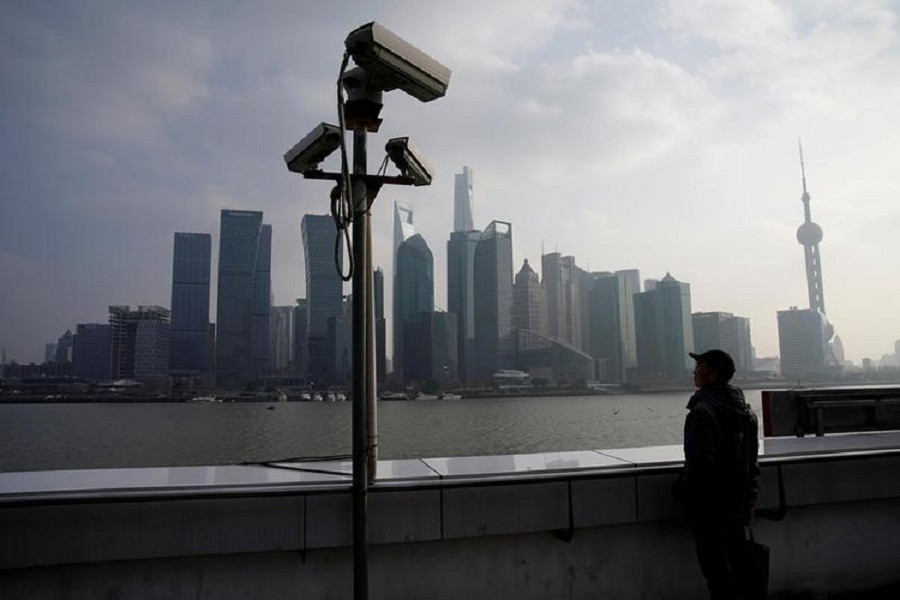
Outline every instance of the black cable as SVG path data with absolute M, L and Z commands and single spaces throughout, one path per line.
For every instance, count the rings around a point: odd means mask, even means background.
M 379 168 L 377 172 L 377 174 L 382 176 L 387 174 L 386 173 L 389 160 L 389 156 L 386 155 L 384 158 L 382 163 Z
M 352 459 L 352 455 L 348 454 L 342 454 L 340 455 L 301 456 L 290 457 L 261 461 L 244 461 L 237 463 L 231 463 L 243 466 L 266 465 L 273 463 L 306 462 L 324 462 L 342 460 L 348 460 Z
M 346 127 L 343 107 L 342 79 L 349 61 L 349 54 L 345 52 L 343 57 L 337 82 L 337 104 L 340 134 L 341 174 L 341 183 L 332 191 L 331 202 L 331 209 L 337 230 L 334 252 L 336 269 L 343 282 L 352 280 L 354 267 L 352 245 L 349 229 L 353 219 L 350 201 L 351 188 L 345 137 Z M 348 269 L 346 276 L 341 268 L 340 243 L 342 235 L 347 243 Z
M 330 196 L 331 202 L 331 211 L 336 227 L 336 234 L 334 248 L 334 254 L 336 270 L 343 281 L 348 281 L 352 278 L 353 266 L 352 252 L 349 252 L 349 271 L 347 275 L 342 272 L 340 259 L 341 257 L 341 250 L 340 243 L 342 234 L 345 237 L 348 245 L 348 251 L 352 250 L 348 230 L 348 226 L 352 219 L 347 220 L 344 208 L 343 182 L 341 182 L 333 188 Z

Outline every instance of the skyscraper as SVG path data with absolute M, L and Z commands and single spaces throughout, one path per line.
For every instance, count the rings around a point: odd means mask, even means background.
M 454 210 L 454 223 L 453 232 L 470 231 L 474 230 L 473 219 L 473 207 L 474 203 L 473 192 L 473 181 L 472 172 L 469 167 L 464 166 L 462 173 L 455 175 Z
M 691 313 L 690 285 L 676 280 L 672 275 L 667 273 L 665 277 L 656 284 L 655 288 L 635 295 L 635 309 L 638 367 L 641 377 L 649 379 L 676 381 L 686 379 L 692 366 L 692 360 L 687 353 L 694 350 L 693 329 Z
M 335 238 L 337 231 L 333 218 L 329 215 L 314 215 L 306 214 L 301 221 L 302 241 L 303 245 L 307 296 L 307 374 L 314 383 L 330 381 L 334 374 L 334 340 L 328 339 L 328 319 L 342 317 L 343 283 L 337 271 L 338 267 L 335 262 Z
M 513 289 L 513 328 L 518 329 L 532 331 L 541 335 L 546 335 L 546 294 L 537 274 L 525 259 L 520 271 L 516 274 Z
M 221 210 L 220 239 L 218 270 L 216 364 L 218 386 L 229 388 L 242 388 L 256 377 L 257 338 L 254 334 L 254 312 L 259 316 L 260 307 L 256 298 L 258 289 L 262 287 L 257 281 L 261 255 L 264 260 L 269 256 L 269 249 L 260 250 L 262 235 L 262 211 Z
M 456 321 L 456 314 L 436 311 L 423 311 L 409 317 L 404 324 L 404 342 L 403 379 L 407 382 L 424 382 L 429 380 L 442 381 L 450 381 L 457 378 Z
M 270 313 L 269 346 L 271 368 L 276 374 L 287 375 L 293 362 L 294 345 L 293 344 L 294 326 L 293 322 L 294 306 L 273 306 Z
M 332 362 L 334 366 L 332 381 L 337 382 L 345 382 L 352 374 L 352 348 L 353 342 L 352 319 L 352 294 L 342 300 L 341 315 L 337 317 L 329 317 L 327 334 L 328 346 L 332 354 Z
M 826 370 L 828 357 L 827 341 L 828 324 L 823 314 L 817 310 L 792 308 L 788 310 L 778 311 L 777 315 L 781 369 L 782 375 L 786 377 L 800 377 L 822 373 Z
M 386 323 L 384 309 L 384 271 L 380 268 L 376 268 L 373 274 L 373 288 L 375 320 L 375 342 L 376 364 L 376 379 L 380 382 L 384 382 L 386 377 Z
M 474 260 L 474 322 L 476 358 L 475 370 L 478 376 L 484 378 L 491 377 L 495 371 L 514 368 L 515 350 L 512 328 L 512 287 L 513 279 L 512 244 L 512 224 L 507 222 L 493 221 L 488 225 L 476 246 Z
M 447 243 L 447 301 L 448 311 L 457 315 L 457 331 L 458 375 L 461 380 L 466 381 L 475 375 L 476 354 L 475 349 L 475 316 L 474 293 L 475 251 L 483 233 L 478 231 L 452 232 Z
M 54 352 L 54 360 L 57 364 L 72 363 L 73 337 L 71 330 L 67 330 L 64 334 L 59 337 L 56 344 Z
M 315 215 L 307 214 L 302 219 L 301 226 L 307 293 L 308 323 L 310 334 L 318 334 L 327 331 L 327 318 L 341 316 L 343 296 L 343 284 L 337 272 L 334 247 L 337 231 L 333 218 L 329 215 Z
M 609 273 L 601 274 L 597 273 L 590 278 L 588 299 L 589 311 L 589 352 L 598 361 L 603 361 L 606 369 L 598 370 L 598 374 L 605 373 L 605 377 L 599 377 L 611 382 L 620 383 L 626 381 L 627 370 L 628 322 L 628 312 L 633 298 L 627 293 L 630 283 L 627 276 Z M 633 306 L 631 312 L 633 316 Z
M 724 312 L 697 312 L 692 315 L 694 342 L 694 351 L 701 352 L 711 349 L 718 348 L 724 350 L 730 354 L 734 360 L 737 373 L 746 373 L 753 370 L 752 357 L 752 344 L 750 332 L 749 319 Z
M 583 293 L 582 289 L 583 271 L 576 266 L 574 256 L 562 256 L 557 252 L 542 255 L 542 269 L 543 281 L 547 296 L 548 323 L 547 328 L 549 335 L 582 349 L 583 345 Z
M 141 306 L 132 311 L 129 306 L 109 306 L 110 345 L 109 349 L 110 365 L 109 377 L 114 380 L 123 379 L 134 379 L 140 381 L 160 381 L 168 378 L 169 368 L 169 338 L 170 310 L 157 306 Z
M 394 309 L 395 318 L 393 326 L 394 338 L 394 372 L 402 374 L 404 355 L 404 327 L 407 320 L 421 312 L 429 312 L 434 310 L 434 278 L 433 255 L 422 235 L 415 234 L 399 245 L 396 258 Z
M 293 308 L 293 375 L 303 375 L 307 374 L 308 366 L 307 354 L 308 348 L 308 336 L 307 332 L 308 324 L 308 319 L 307 302 L 305 298 L 297 298 L 296 304 Z
M 392 320 L 393 370 L 398 370 L 398 356 L 402 360 L 397 346 L 398 336 L 402 336 L 402 321 L 399 316 L 397 303 L 398 291 L 397 287 L 398 267 L 397 261 L 399 248 L 401 244 L 415 234 L 413 209 L 405 204 L 394 202 L 394 226 L 393 235 L 394 241 L 392 257 L 393 279 L 392 292 L 393 296 L 392 311 Z
M 843 343 L 839 335 L 835 335 L 831 344 L 831 352 L 835 359 L 838 365 L 843 365 L 845 361 L 845 353 Z M 895 352 L 895 359 L 900 358 L 899 353 Z
M 415 234 L 413 218 L 414 216 L 412 208 L 406 205 L 394 202 L 394 246 L 393 250 L 394 264 L 394 271 L 396 275 L 396 264 L 397 252 L 401 244 Z
M 272 225 L 262 224 L 260 231 L 260 236 L 256 268 L 254 276 L 254 286 L 251 321 L 252 339 L 252 352 L 255 378 L 261 377 L 271 372 L 270 350 L 270 339 L 271 289 L 271 263 Z
M 110 363 L 109 357 L 110 343 L 110 328 L 108 324 L 89 323 L 76 325 L 76 333 L 73 339 L 73 375 L 96 381 L 103 381 L 109 379 Z
M 187 233 L 175 232 L 174 240 L 171 299 L 170 370 L 175 377 L 201 377 L 206 372 L 208 364 L 207 350 L 208 346 L 211 249 L 211 235 L 203 233 Z
M 625 366 L 626 369 L 635 368 L 637 364 L 636 339 L 636 332 L 634 308 L 634 295 L 641 292 L 641 286 L 640 273 L 638 269 L 628 269 L 616 271 L 615 275 L 623 280 L 626 301 L 624 311 L 623 335 Z

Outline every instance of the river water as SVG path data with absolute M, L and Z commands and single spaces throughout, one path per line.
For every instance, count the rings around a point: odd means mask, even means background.
M 351 453 L 351 403 L 208 403 L 0 404 L 0 471 L 204 465 L 270 461 L 295 457 L 326 457 Z M 455 401 L 378 402 L 379 459 L 510 454 L 631 447 L 681 443 L 686 404 L 690 392 L 601 396 L 466 399 Z M 760 391 L 748 390 L 745 395 L 759 416 L 760 412 Z

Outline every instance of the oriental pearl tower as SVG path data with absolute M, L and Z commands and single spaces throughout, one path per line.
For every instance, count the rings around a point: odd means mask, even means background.
M 811 220 L 810 203 L 810 196 L 807 189 L 802 149 L 802 144 L 798 143 L 799 147 L 803 190 L 802 198 L 805 220 L 798 229 L 796 236 L 799 243 L 804 246 L 809 302 L 810 309 L 825 313 L 820 253 L 819 244 L 823 237 L 823 232 L 821 227 Z
M 804 208 L 804 223 L 798 228 L 796 236 L 798 241 L 804 248 L 807 281 L 810 309 L 818 311 L 824 316 L 825 309 L 821 261 L 819 245 L 823 237 L 823 232 L 821 227 L 811 219 L 810 204 L 810 197 L 807 188 L 802 148 L 802 144 L 798 140 L 803 188 L 802 200 Z M 827 327 L 827 339 L 830 340 L 833 335 L 833 326 L 828 322 Z

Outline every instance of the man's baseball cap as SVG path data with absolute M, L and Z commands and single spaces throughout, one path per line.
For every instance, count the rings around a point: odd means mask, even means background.
M 729 353 L 719 349 L 711 349 L 699 354 L 692 352 L 688 353 L 695 361 L 704 363 L 711 369 L 726 379 L 730 379 L 734 374 L 736 369 L 733 359 Z

